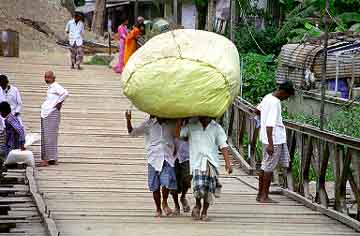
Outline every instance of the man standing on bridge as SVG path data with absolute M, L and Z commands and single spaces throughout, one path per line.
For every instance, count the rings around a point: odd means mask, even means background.
M 263 203 L 275 203 L 268 195 L 273 173 L 278 164 L 287 169 L 289 166 L 289 154 L 287 145 L 286 132 L 282 119 L 281 101 L 283 101 L 294 95 L 295 91 L 291 81 L 287 81 L 284 83 L 279 85 L 279 88 L 273 93 L 266 95 L 258 106 L 257 108 L 259 111 L 261 119 L 260 138 L 263 145 L 263 158 L 259 175 L 259 191 L 256 200 Z
M 60 121 L 60 112 L 62 105 L 64 101 L 68 95 L 68 91 L 55 81 L 55 74 L 51 71 L 45 72 L 45 81 L 48 86 L 47 96 L 45 101 L 42 105 L 41 110 L 41 157 L 42 161 L 41 166 L 46 166 L 49 164 L 57 164 L 58 154 L 58 133 Z
M 83 59 L 83 49 L 82 47 L 83 43 L 84 25 L 82 21 L 81 20 L 81 14 L 79 13 L 75 13 L 74 19 L 71 20 L 67 23 L 65 31 L 68 34 L 70 47 L 71 57 L 71 69 L 75 69 L 75 64 L 79 70 L 81 69 L 80 65 Z

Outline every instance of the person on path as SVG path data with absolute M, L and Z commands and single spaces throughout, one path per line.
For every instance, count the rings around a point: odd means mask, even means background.
M 257 198 L 256 200 L 263 203 L 276 203 L 268 197 L 273 173 L 278 164 L 287 169 L 289 166 L 289 154 L 287 145 L 286 132 L 282 119 L 281 101 L 283 101 L 294 95 L 295 91 L 291 80 L 279 85 L 278 89 L 274 92 L 265 96 L 262 101 L 257 107 L 261 122 L 260 133 L 260 139 L 263 145 L 262 147 L 263 151 L 263 158 L 261 166 L 261 170 L 259 173 L 259 186 Z
M 68 91 L 55 81 L 56 77 L 52 71 L 45 72 L 45 81 L 48 86 L 47 94 L 46 99 L 42 105 L 41 110 L 41 157 L 42 161 L 41 166 L 46 166 L 49 164 L 57 164 L 58 154 L 58 134 L 60 122 L 61 115 L 60 111 L 63 103 L 66 98 L 69 94 Z
M 22 107 L 22 101 L 19 90 L 14 86 L 13 85 L 9 85 L 9 81 L 6 75 L 0 75 L 0 86 L 1 88 L 0 101 L 5 101 L 9 103 L 11 107 L 12 114 L 15 115 L 18 119 L 21 125 L 22 125 L 22 121 L 20 116 Z
M 82 69 L 80 65 L 82 62 L 84 53 L 82 48 L 83 42 L 84 29 L 84 25 L 81 19 L 82 18 L 80 13 L 75 13 L 74 18 L 67 23 L 66 28 L 65 30 L 68 35 L 69 40 L 71 57 L 71 69 L 75 69 L 75 64 L 79 70 Z
M 220 197 L 221 185 L 219 181 L 219 174 L 220 162 L 218 156 L 219 148 L 225 161 L 225 169 L 230 175 L 232 172 L 232 168 L 229 157 L 228 152 L 227 137 L 222 127 L 212 119 L 208 117 L 199 117 L 198 121 L 192 121 L 181 127 L 181 123 L 178 122 L 176 130 L 176 135 L 182 138 L 188 138 L 190 146 L 190 169 L 193 177 L 192 179 L 193 193 L 196 200 L 196 204 L 192 211 L 192 217 L 197 220 L 208 221 L 208 208 L 213 202 L 215 197 Z
M 135 25 L 131 31 L 127 34 L 125 41 L 124 61 L 124 66 L 126 65 L 128 61 L 131 56 L 137 49 L 137 41 L 136 41 L 142 34 L 144 26 L 144 18 L 140 16 L 139 16 Z
M 127 24 L 128 26 L 128 21 L 129 20 L 125 19 L 118 28 L 118 32 L 119 48 L 119 60 L 118 64 L 114 67 L 115 72 L 118 73 L 122 73 L 124 66 L 124 58 L 125 42 L 128 31 Z
M 128 133 L 134 137 L 144 135 L 145 137 L 145 147 L 148 164 L 148 184 L 149 190 L 153 193 L 153 197 L 156 207 L 156 212 L 155 216 L 158 217 L 162 216 L 162 209 L 167 217 L 173 214 L 173 212 L 168 205 L 168 197 L 170 192 L 173 197 L 175 204 L 179 209 L 179 205 L 176 192 L 177 188 L 176 175 L 174 165 L 175 160 L 174 153 L 174 145 L 175 123 L 168 120 L 151 116 L 140 125 L 140 126 L 133 128 L 131 121 L 131 112 L 127 111 L 125 114 L 127 122 Z M 161 194 L 163 199 L 161 200 Z
M 176 156 L 175 167 L 177 183 L 177 194 L 181 194 L 180 199 L 181 205 L 182 203 L 183 210 L 185 213 L 190 211 L 190 206 L 188 201 L 186 197 L 186 195 L 188 191 L 191 186 L 191 181 L 192 177 L 190 173 L 189 149 L 189 144 L 188 139 L 184 140 L 177 138 L 176 137 L 175 141 L 176 153 L 175 158 Z M 178 213 L 179 215 L 180 213 L 180 207 L 175 209 Z
M 24 143 L 25 145 L 25 132 L 23 127 L 17 117 L 14 115 L 12 113 L 10 104 L 7 102 L 1 102 L 0 105 L 0 110 L 1 116 L 5 119 L 5 123 L 6 139 L 5 146 L 3 151 L 5 154 L 5 156 L 7 156 L 11 150 L 18 149 L 25 150 Z

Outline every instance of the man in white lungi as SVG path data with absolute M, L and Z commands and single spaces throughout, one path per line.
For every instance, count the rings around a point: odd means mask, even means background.
M 55 81 L 55 74 L 51 71 L 45 72 L 45 81 L 48 85 L 47 97 L 41 108 L 41 157 L 42 161 L 41 166 L 45 166 L 55 164 L 57 164 L 58 155 L 58 151 L 57 147 L 58 143 L 58 133 L 60 121 L 60 112 L 63 103 L 66 98 L 69 94 L 68 91 Z

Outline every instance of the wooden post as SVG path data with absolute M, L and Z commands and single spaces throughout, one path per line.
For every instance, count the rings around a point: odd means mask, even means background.
M 108 40 L 109 50 L 109 55 L 110 57 L 112 53 L 111 46 L 111 32 L 107 33 L 109 34 Z
M 138 0 L 135 0 L 134 7 L 134 22 L 136 23 L 138 15 Z
M 174 24 L 177 25 L 178 25 L 178 0 L 173 0 L 173 10 Z
M 324 116 L 325 97 L 326 77 L 326 71 L 327 57 L 328 37 L 328 14 L 329 4 L 329 0 L 326 0 L 325 12 L 324 17 L 325 30 L 324 43 L 323 56 L 322 71 L 321 92 L 321 98 L 320 117 L 320 129 L 323 130 L 324 126 L 325 117 Z
M 215 5 L 215 0 L 209 0 L 208 3 L 208 11 L 207 26 L 207 30 L 211 32 L 213 31 L 213 22 L 215 17 L 214 14 Z
M 234 42 L 235 38 L 235 33 L 234 35 L 235 29 L 235 25 L 236 9 L 236 0 L 231 0 L 230 3 L 230 40 Z
M 91 28 L 93 32 L 97 35 L 102 35 L 104 31 L 103 30 L 104 24 L 105 6 L 105 0 L 96 0 L 96 4 Z
M 352 97 L 352 91 L 354 86 L 355 78 L 355 74 L 354 69 L 355 71 L 354 66 L 355 68 L 354 61 L 354 56 L 352 56 L 352 75 L 350 84 L 349 89 L 349 95 L 348 99 L 351 99 Z

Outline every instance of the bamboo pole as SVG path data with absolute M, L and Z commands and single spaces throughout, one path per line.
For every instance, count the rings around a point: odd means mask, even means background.
M 328 18 L 329 0 L 326 0 L 325 3 L 325 10 L 324 19 L 325 29 L 324 44 L 323 55 L 324 53 L 322 67 L 322 72 L 321 91 L 321 98 L 320 117 L 320 130 L 323 130 L 324 126 L 325 119 L 324 114 L 325 99 L 326 79 L 326 69 L 327 57 L 328 37 Z

